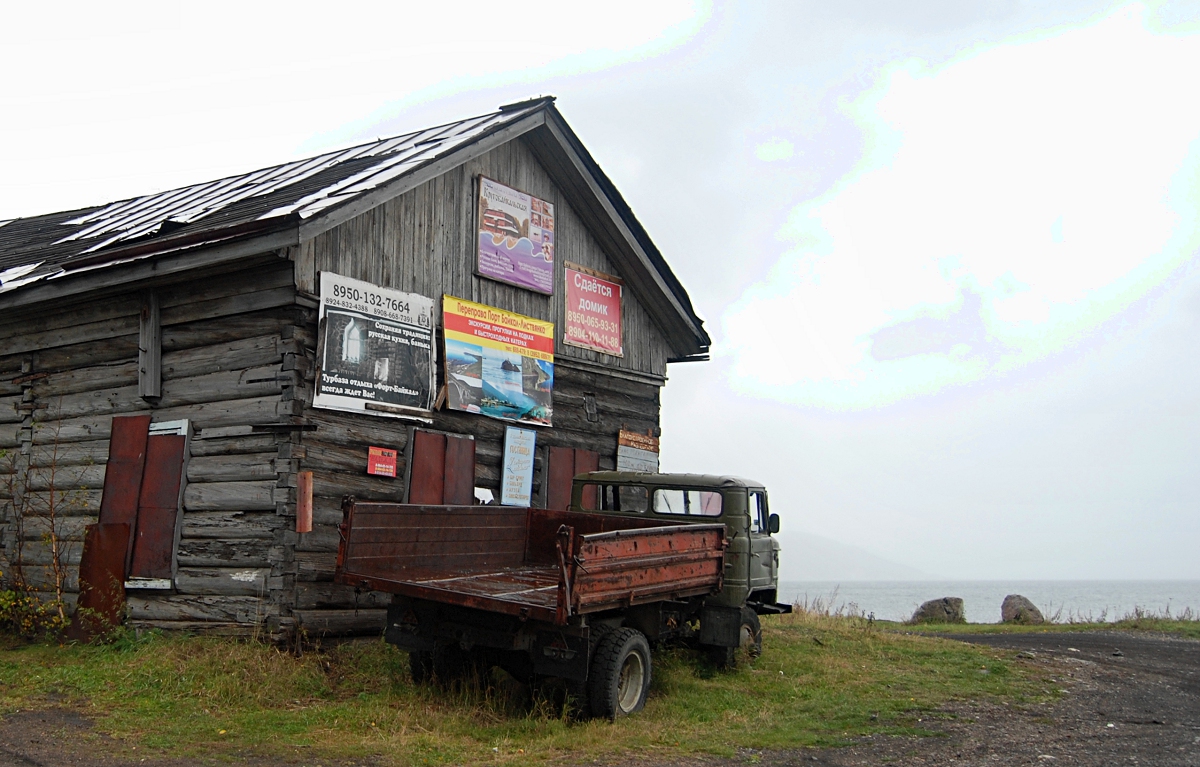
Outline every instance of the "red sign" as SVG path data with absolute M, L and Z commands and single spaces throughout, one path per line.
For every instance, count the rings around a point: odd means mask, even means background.
M 397 474 L 397 451 L 392 449 L 370 446 L 367 471 L 369 475 L 385 476 L 395 478 Z
M 582 271 L 572 266 L 566 266 L 566 336 L 564 340 L 567 344 L 600 351 L 615 356 L 623 356 L 621 321 L 621 283 L 617 278 L 590 271 Z

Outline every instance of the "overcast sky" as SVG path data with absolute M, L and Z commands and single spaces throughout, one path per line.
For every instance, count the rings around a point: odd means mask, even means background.
M 5 25 L 21 31 L 0 46 L 0 219 L 67 209 L 178 186 L 485 111 L 506 102 L 547 92 L 633 207 L 686 286 L 714 338 L 713 362 L 672 366 L 664 398 L 664 468 L 748 475 L 766 481 L 794 550 L 822 535 L 920 571 L 953 578 L 1200 578 L 1200 267 L 1200 3 L 812 2 L 721 4 L 658 1 L 605 3 L 603 13 L 564 3 L 525 2 L 497 16 L 495 3 L 273 5 L 265 3 L 37 6 L 8 9 Z M 810 575 L 784 554 L 784 577 Z

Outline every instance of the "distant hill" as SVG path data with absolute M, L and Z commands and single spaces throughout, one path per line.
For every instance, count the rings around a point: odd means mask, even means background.
M 800 532 L 791 532 L 781 539 L 782 547 L 780 579 L 786 581 L 843 581 L 938 580 L 941 576 L 924 571 L 877 556 L 861 548 L 815 534 Z

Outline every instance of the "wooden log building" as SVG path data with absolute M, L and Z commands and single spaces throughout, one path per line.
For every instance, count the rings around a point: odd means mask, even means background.
M 250 173 L 105 205 L 0 223 L 0 570 L 10 578 L 17 568 L 32 587 L 50 597 L 57 575 L 76 593 L 84 527 L 96 522 L 121 449 L 109 440 L 123 415 L 150 415 L 153 429 L 182 426 L 185 449 L 178 471 L 178 518 L 165 521 L 167 582 L 127 590 L 128 620 L 135 625 L 277 636 L 366 633 L 381 630 L 387 594 L 357 593 L 332 581 L 343 495 L 385 500 L 443 499 L 462 503 L 462 483 L 499 494 L 505 421 L 447 407 L 441 312 L 436 310 L 433 391 L 440 395 L 423 419 L 313 407 L 321 378 L 321 274 L 330 273 L 434 300 L 452 296 L 554 324 L 552 426 L 537 427 L 531 506 L 566 506 L 564 490 L 577 470 L 614 468 L 619 430 L 659 435 L 660 390 L 671 362 L 706 359 L 709 339 L 682 286 L 623 199 L 547 97 L 502 107 L 493 113 Z M 477 258 L 482 178 L 553 205 L 553 287 L 550 295 L 482 275 Z M 620 283 L 620 355 L 565 342 L 567 267 Z M 397 450 L 397 477 L 371 476 L 366 471 L 370 446 Z M 311 532 L 297 517 L 311 498 Z M 456 449 L 468 437 L 474 451 Z

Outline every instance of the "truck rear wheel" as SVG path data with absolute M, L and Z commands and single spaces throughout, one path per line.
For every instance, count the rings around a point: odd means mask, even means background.
M 645 636 L 633 628 L 620 628 L 607 633 L 597 646 L 591 666 L 588 685 L 592 716 L 612 719 L 635 713 L 643 708 L 652 677 L 651 651 Z
M 739 628 L 739 645 L 735 647 L 716 647 L 711 649 L 711 656 L 717 665 L 726 668 L 734 668 L 750 664 L 762 654 L 762 636 L 760 619 L 753 609 L 744 606 L 741 610 L 741 616 Z

